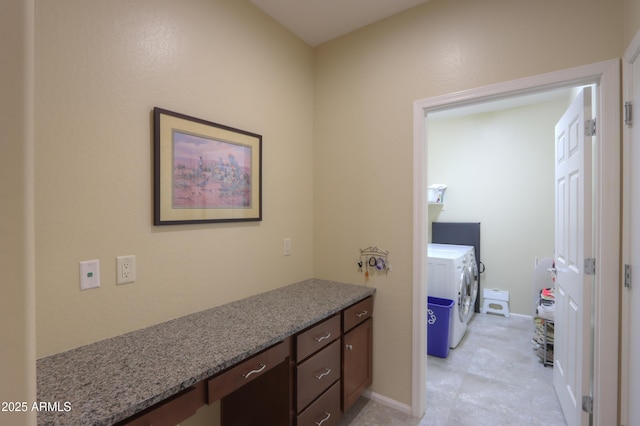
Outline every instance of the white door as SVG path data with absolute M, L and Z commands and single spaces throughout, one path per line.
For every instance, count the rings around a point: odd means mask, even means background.
M 592 137 L 586 135 L 584 122 L 591 118 L 591 88 L 584 88 L 557 124 L 555 130 L 556 165 L 555 170 L 556 199 L 555 216 L 555 257 L 557 273 L 556 284 L 556 310 L 554 360 L 554 385 L 567 422 L 569 426 L 587 425 L 589 420 L 587 412 L 582 411 L 582 397 L 590 392 L 591 347 L 590 334 L 592 276 L 585 274 L 584 259 L 591 257 L 592 237 L 592 178 L 591 174 L 592 148 Z

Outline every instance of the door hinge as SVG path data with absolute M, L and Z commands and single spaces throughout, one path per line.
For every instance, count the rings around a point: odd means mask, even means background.
M 585 258 L 584 261 L 584 274 L 589 275 L 595 275 L 595 269 L 596 267 L 595 262 L 595 258 Z
M 625 264 L 624 267 L 624 287 L 627 288 L 631 288 L 631 267 L 629 264 Z
M 624 124 L 630 127 L 633 123 L 633 106 L 632 102 L 628 101 L 624 103 Z
M 593 414 L 593 398 L 590 396 L 583 396 L 582 399 L 582 410 L 590 414 Z
M 584 125 L 585 127 L 585 136 L 595 136 L 596 134 L 596 119 L 588 119 L 590 120 L 586 120 Z

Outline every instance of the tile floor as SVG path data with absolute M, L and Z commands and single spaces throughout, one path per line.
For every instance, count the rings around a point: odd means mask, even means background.
M 485 426 L 567 426 L 552 384 L 553 368 L 544 367 L 533 350 L 530 342 L 533 330 L 532 319 L 514 316 L 508 317 L 490 314 L 475 314 L 470 322 L 467 333 L 456 349 L 451 350 L 449 356 L 445 359 L 428 356 L 427 365 L 427 409 L 425 415 L 421 420 L 362 397 L 343 418 L 338 425 L 367 426 Z

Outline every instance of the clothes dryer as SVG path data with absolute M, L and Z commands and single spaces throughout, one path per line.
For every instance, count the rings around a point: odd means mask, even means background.
M 475 298 L 477 297 L 477 267 L 475 259 L 473 246 L 467 246 L 444 244 L 428 244 L 428 295 L 430 296 L 453 300 L 454 304 L 450 319 L 450 334 L 449 344 L 450 348 L 455 348 L 460 342 L 466 331 L 468 322 L 474 311 Z M 474 280 L 474 269 L 476 278 Z

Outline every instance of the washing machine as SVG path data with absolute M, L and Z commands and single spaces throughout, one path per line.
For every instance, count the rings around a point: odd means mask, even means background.
M 478 291 L 477 282 L 478 273 L 473 246 L 469 246 L 445 244 L 428 244 L 428 296 L 453 300 L 454 304 L 450 318 L 449 346 L 454 349 L 460 342 L 466 331 L 468 323 L 474 312 L 474 306 Z

